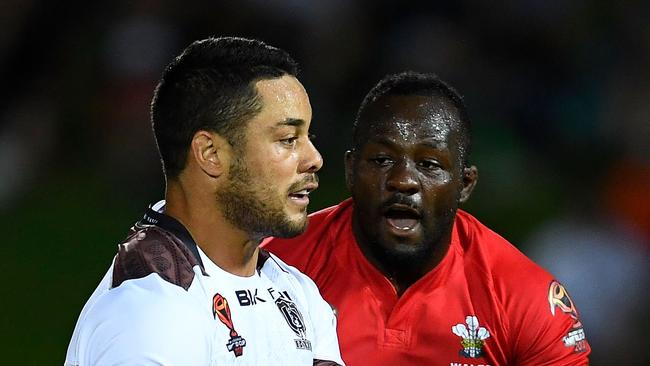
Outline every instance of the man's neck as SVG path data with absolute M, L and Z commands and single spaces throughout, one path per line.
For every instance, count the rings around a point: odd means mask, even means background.
M 430 250 L 410 256 L 404 256 L 394 253 L 387 253 L 382 250 L 378 244 L 365 237 L 362 230 L 356 224 L 357 221 L 353 219 L 353 230 L 357 244 L 366 259 L 384 275 L 391 283 L 395 289 L 399 298 L 411 286 L 435 268 L 442 260 L 446 254 L 449 248 L 451 240 L 451 232 L 438 240 L 434 240 L 435 244 L 431 244 Z
M 214 205 L 212 200 L 190 194 L 178 184 L 167 185 L 165 214 L 174 218 L 183 224 L 189 232 L 196 243 L 212 262 L 225 271 L 238 276 L 247 277 L 255 274 L 257 263 L 259 241 L 251 239 L 247 233 L 233 226 Z
M 373 256 L 366 255 L 366 257 L 391 283 L 395 289 L 398 297 L 400 297 L 413 285 L 433 269 L 439 263 L 431 264 L 417 264 L 406 261 L 400 263 L 396 261 L 383 259 L 377 259 Z

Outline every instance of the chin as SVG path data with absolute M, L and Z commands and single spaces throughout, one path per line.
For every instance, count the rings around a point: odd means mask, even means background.
M 380 247 L 383 252 L 382 255 L 388 259 L 391 258 L 395 261 L 403 262 L 416 261 L 427 255 L 431 250 L 431 248 L 424 244 L 419 236 L 415 237 L 397 237 L 390 235 L 392 236 L 385 237 L 380 240 Z
M 299 235 L 303 233 L 306 229 L 308 220 L 306 213 L 299 214 L 287 215 L 283 226 L 274 236 L 278 237 L 287 238 L 291 238 Z
M 418 249 L 423 247 L 423 239 L 421 231 L 416 231 L 408 233 L 401 233 L 397 234 L 387 229 L 382 236 L 384 237 L 381 238 L 385 248 L 389 248 L 398 251 L 410 252 Z
M 393 255 L 400 257 L 418 257 L 422 255 L 427 252 L 427 248 L 419 243 L 398 243 L 397 245 L 393 245 L 387 249 L 388 254 Z
M 405 245 L 401 245 L 395 246 L 385 250 L 384 255 L 387 262 L 392 264 L 392 266 L 404 268 L 415 268 L 420 267 L 429 261 L 431 254 L 431 249 L 420 245 Z
M 290 213 L 286 213 L 285 211 L 287 221 L 291 223 L 293 225 L 299 226 L 300 225 L 306 226 L 307 218 L 307 211 L 305 210 L 303 211 L 296 212 Z
M 306 230 L 307 226 L 307 219 L 305 215 L 303 218 L 297 221 L 293 221 L 292 224 L 292 226 L 295 230 L 297 232 L 300 234 L 301 234 Z

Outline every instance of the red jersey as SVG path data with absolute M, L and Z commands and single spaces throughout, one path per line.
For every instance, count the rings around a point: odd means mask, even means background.
M 513 246 L 466 212 L 458 211 L 448 252 L 437 266 L 411 286 L 399 297 L 391 282 L 364 257 L 356 242 L 352 229 L 353 202 L 350 198 L 340 204 L 312 214 L 306 232 L 294 239 L 271 239 L 263 243 L 264 247 L 311 277 L 319 288 L 324 299 L 337 309 L 338 317 L 338 332 L 342 356 L 347 365 L 448 365 L 452 366 L 507 365 L 587 365 L 590 351 L 576 309 L 566 291 L 550 274 L 527 258 Z

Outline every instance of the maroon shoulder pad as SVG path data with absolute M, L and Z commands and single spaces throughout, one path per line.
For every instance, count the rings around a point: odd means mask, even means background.
M 179 239 L 155 226 L 151 226 L 136 231 L 128 237 L 126 242 L 119 245 L 119 250 L 114 262 L 112 288 L 118 287 L 126 280 L 142 278 L 152 273 L 156 273 L 165 280 L 187 290 L 191 284 L 194 277 L 193 267 L 199 264 L 197 260 L 189 250 Z

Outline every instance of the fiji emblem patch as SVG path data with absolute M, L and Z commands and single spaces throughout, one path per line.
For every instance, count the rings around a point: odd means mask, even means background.
M 303 317 L 296 305 L 288 296 L 285 291 L 284 296 L 283 295 L 274 300 L 276 305 L 285 319 L 290 328 L 299 338 L 294 340 L 297 349 L 301 349 L 310 351 L 312 348 L 311 342 L 306 337 L 306 329 Z
M 452 332 L 461 338 L 461 344 L 463 348 L 459 353 L 461 356 L 469 358 L 480 358 L 483 354 L 483 347 L 486 339 L 490 337 L 489 331 L 485 328 L 480 326 L 477 317 L 472 315 L 466 317 L 466 325 L 461 323 L 452 326 Z
M 230 338 L 226 344 L 228 351 L 233 352 L 236 358 L 243 355 L 243 349 L 246 345 L 246 340 L 238 334 L 234 327 L 228 302 L 223 296 L 218 293 L 213 296 L 213 317 L 218 318 L 229 330 Z

